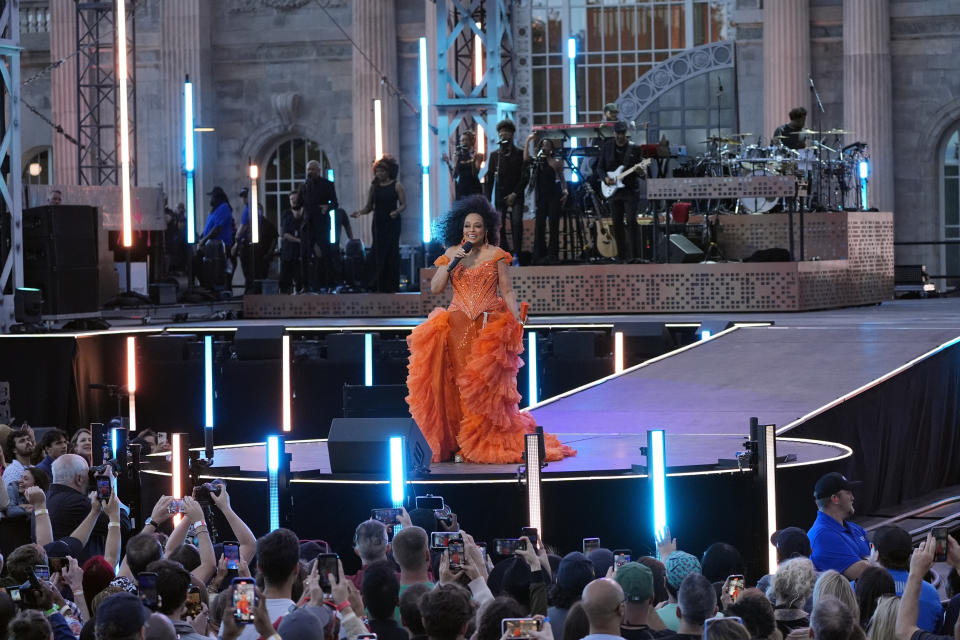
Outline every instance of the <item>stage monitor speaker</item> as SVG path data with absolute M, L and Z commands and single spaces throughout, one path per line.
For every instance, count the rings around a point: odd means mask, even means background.
M 39 289 L 43 300 L 43 315 L 63 315 L 96 312 L 99 308 L 99 272 L 97 268 L 32 268 L 25 265 L 24 272 L 24 283 L 26 287 Z
M 343 387 L 343 402 L 344 418 L 410 418 L 409 408 L 405 399 L 409 393 L 405 384 L 390 384 L 369 386 L 348 384 Z
M 700 263 L 704 258 L 704 252 L 686 237 L 680 234 L 674 233 L 669 235 L 669 263 Z M 666 258 L 666 247 L 662 238 L 659 242 L 661 246 L 659 255 Z
M 268 325 L 262 326 L 250 325 L 238 327 L 234 337 L 233 346 L 238 359 L 243 360 L 281 359 L 282 355 L 282 338 L 285 328 L 281 325 Z
M 328 453 L 332 472 L 336 474 L 373 474 L 386 478 L 389 474 L 389 437 L 400 436 L 404 437 L 405 465 L 408 476 L 413 475 L 414 470 L 429 471 L 432 455 L 432 451 L 414 420 L 409 418 L 334 418 L 331 423 L 328 439 Z

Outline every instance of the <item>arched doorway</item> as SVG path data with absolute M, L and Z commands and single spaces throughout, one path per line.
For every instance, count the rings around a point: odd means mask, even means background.
M 306 178 L 306 165 L 311 159 L 320 161 L 327 178 L 330 179 L 329 164 L 323 151 L 317 142 L 302 138 L 284 141 L 272 152 L 266 164 L 264 183 L 265 215 L 281 228 L 280 221 L 280 214 L 289 207 L 288 195 L 299 188 Z
M 941 198 L 943 229 L 943 236 L 944 240 L 960 241 L 960 127 L 956 127 L 947 138 L 940 166 Z M 960 274 L 960 244 L 946 244 L 944 248 L 944 273 L 953 276 Z M 947 285 L 955 285 L 960 279 L 952 278 L 947 281 Z

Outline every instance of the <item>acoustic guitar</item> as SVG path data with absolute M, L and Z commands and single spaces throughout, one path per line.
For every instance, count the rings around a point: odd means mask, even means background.
M 595 243 L 597 252 L 604 258 L 613 258 L 617 256 L 618 252 L 617 244 L 612 232 L 610 223 L 605 220 L 601 214 L 602 209 L 594 191 L 589 183 L 585 183 L 585 188 L 592 203 L 595 216 Z

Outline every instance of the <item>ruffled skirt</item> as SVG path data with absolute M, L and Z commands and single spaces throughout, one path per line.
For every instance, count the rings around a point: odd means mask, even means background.
M 506 310 L 492 312 L 473 320 L 461 312 L 438 308 L 407 337 L 410 353 L 407 383 L 409 395 L 406 399 L 411 413 L 432 450 L 434 462 L 450 461 L 458 452 L 466 462 L 485 463 L 517 463 L 522 461 L 524 449 L 524 434 L 533 432 L 536 426 L 532 415 L 518 411 L 519 395 L 516 383 L 517 372 L 522 363 L 523 326 Z M 575 450 L 560 443 L 556 436 L 546 435 L 546 460 L 555 461 L 577 454 Z

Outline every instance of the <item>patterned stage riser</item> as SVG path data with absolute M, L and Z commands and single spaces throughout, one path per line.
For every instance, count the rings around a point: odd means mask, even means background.
M 606 313 L 798 311 L 878 303 L 893 297 L 893 213 L 850 212 L 846 213 L 809 213 L 805 215 L 805 262 L 761 263 L 596 265 L 512 267 L 512 281 L 519 300 L 530 302 L 532 314 L 583 314 Z M 450 290 L 438 296 L 428 292 L 433 269 L 422 269 L 421 293 L 276 296 L 245 296 L 243 313 L 249 318 L 336 317 L 402 317 L 427 315 L 433 308 L 449 304 Z M 727 259 L 742 259 L 763 248 L 790 248 L 786 214 L 720 216 L 719 244 Z M 795 234 L 795 248 L 799 252 L 799 236 Z

